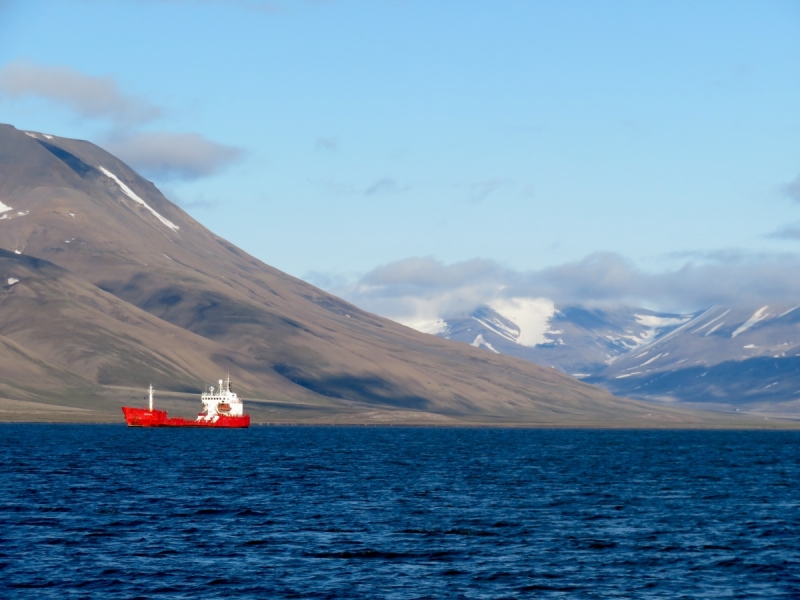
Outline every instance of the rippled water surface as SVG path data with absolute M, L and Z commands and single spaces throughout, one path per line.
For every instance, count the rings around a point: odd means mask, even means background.
M 258 427 L 247 430 L 148 430 L 109 425 L 0 425 L 0 598 L 357 598 L 688 597 L 800 597 L 800 433 L 782 432 L 715 432 Z

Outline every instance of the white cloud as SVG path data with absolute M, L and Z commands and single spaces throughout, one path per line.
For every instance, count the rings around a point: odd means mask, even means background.
M 104 144 L 106 149 L 146 175 L 158 179 L 195 179 L 212 175 L 242 157 L 243 153 L 241 149 L 211 141 L 198 133 L 147 132 L 110 140 Z
M 441 331 L 443 319 L 471 312 L 477 307 L 497 299 L 504 286 L 501 268 L 495 262 L 477 259 L 447 266 L 431 257 L 419 257 L 399 261 L 376 268 L 353 283 L 343 285 L 339 279 L 329 289 L 367 310 L 380 314 L 421 331 L 435 333 Z
M 243 151 L 239 148 L 214 142 L 197 133 L 149 132 L 136 131 L 139 127 L 161 116 L 163 111 L 149 102 L 121 92 L 116 81 L 111 76 L 93 77 L 64 66 L 53 67 L 18 61 L 0 68 L 0 93 L 12 98 L 37 97 L 65 107 L 81 117 L 110 121 L 112 134 L 102 143 L 103 147 L 149 177 L 163 181 L 173 179 L 195 179 L 213 175 L 243 156 Z
M 146 123 L 158 118 L 162 113 L 160 108 L 142 99 L 121 92 L 115 79 L 110 76 L 95 77 L 84 74 L 66 66 L 45 66 L 23 61 L 15 61 L 0 68 L 0 93 L 12 98 L 37 97 L 54 104 L 61 104 L 83 118 L 106 118 L 119 125 L 127 126 Z

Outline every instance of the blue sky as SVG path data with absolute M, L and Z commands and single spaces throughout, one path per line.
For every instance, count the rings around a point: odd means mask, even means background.
M 0 11 L 0 120 L 22 128 L 87 139 L 118 151 L 203 224 L 271 265 L 343 293 L 376 268 L 428 256 L 442 269 L 480 258 L 506 273 L 530 273 L 582 261 L 594 253 L 610 253 L 638 272 L 673 272 L 686 263 L 774 260 L 797 254 L 800 216 L 800 2 L 786 0 L 695 2 L 584 1 L 240 0 L 5 0 Z M 22 71 L 77 86 L 100 82 L 117 95 L 102 105 L 21 76 Z

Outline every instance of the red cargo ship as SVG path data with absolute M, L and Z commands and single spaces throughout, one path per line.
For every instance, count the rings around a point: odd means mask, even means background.
M 129 427 L 200 427 L 223 428 L 247 428 L 250 424 L 250 416 L 243 413 L 243 405 L 241 399 L 231 391 L 230 376 L 225 380 L 219 380 L 219 387 L 215 394 L 214 386 L 210 386 L 208 391 L 201 393 L 201 401 L 203 405 L 203 410 L 196 419 L 192 420 L 181 417 L 168 417 L 167 411 L 155 410 L 153 404 L 153 385 L 149 389 L 149 409 L 140 408 L 122 407 L 126 422 Z

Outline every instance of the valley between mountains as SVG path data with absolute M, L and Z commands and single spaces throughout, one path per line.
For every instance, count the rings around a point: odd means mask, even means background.
M 203 227 L 120 160 L 91 143 L 0 125 L 0 421 L 122 421 L 120 405 L 141 403 L 147 384 L 154 383 L 158 405 L 177 415 L 196 415 L 201 387 L 229 373 L 255 422 L 467 424 L 630 427 L 783 426 L 780 422 L 735 415 L 711 414 L 623 399 L 553 368 L 420 332 L 366 312 L 258 260 Z

